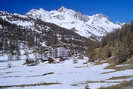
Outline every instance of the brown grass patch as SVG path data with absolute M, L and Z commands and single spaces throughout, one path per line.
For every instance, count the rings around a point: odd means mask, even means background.
M 133 80 L 130 81 L 125 81 L 117 85 L 112 86 L 108 87 L 103 88 L 105 87 L 99 89 L 128 89 L 125 87 L 132 87 L 129 89 L 133 88 Z
M 133 77 L 133 75 L 128 75 L 130 76 L 125 76 L 113 77 L 107 80 L 114 80 L 121 79 L 125 79 Z
M 0 86 L 0 88 L 4 88 L 17 87 L 24 87 L 37 86 L 47 86 L 51 85 L 62 84 L 60 83 L 36 83 L 34 84 L 27 84 L 15 85 L 10 85 L 4 86 Z

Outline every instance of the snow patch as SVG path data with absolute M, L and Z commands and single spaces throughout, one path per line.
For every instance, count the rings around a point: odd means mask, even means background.
M 105 64 L 96 65 L 89 63 L 90 64 L 85 64 L 83 63 L 87 61 L 85 60 L 76 60 L 78 61 L 77 64 L 74 64 L 74 58 L 68 58 L 70 59 L 63 62 L 55 64 L 46 64 L 44 63 L 37 66 L 31 66 L 29 67 L 25 65 L 21 65 L 25 62 L 23 60 L 14 62 L 12 62 L 13 67 L 9 69 L 4 69 L 8 67 L 6 67 L 6 62 L 2 63 L 0 61 L 0 82 L 0 86 L 12 85 L 31 84 L 48 82 L 49 83 L 61 83 L 61 84 L 46 86 L 42 86 L 26 87 L 22 88 L 25 89 L 37 89 L 41 88 L 50 89 L 50 88 L 55 89 L 84 89 L 85 85 L 86 85 L 85 82 L 88 81 L 105 81 L 109 82 L 111 80 L 107 80 L 107 79 L 118 76 L 122 76 L 131 75 L 133 74 L 133 70 L 129 69 L 129 70 L 115 72 L 106 74 L 101 74 L 105 72 L 115 71 L 111 69 L 103 69 L 109 65 L 110 64 L 104 63 Z M 102 83 L 96 82 L 94 83 L 88 83 L 89 87 L 92 89 L 96 89 L 100 87 L 109 86 L 110 86 L 118 83 Z M 45 76 L 41 76 L 44 74 L 49 73 L 52 72 L 53 72 L 53 74 Z M 77 86 L 72 86 L 72 84 L 77 84 Z M 9 89 L 18 89 L 13 87 Z M 124 79 L 122 80 L 117 80 L 120 81 L 124 81 Z M 126 80 L 128 80 L 127 78 Z
M 10 21 L 10 23 L 19 25 L 25 27 L 29 27 L 33 26 L 33 23 L 28 21 L 21 21 L 17 20 L 19 21 Z

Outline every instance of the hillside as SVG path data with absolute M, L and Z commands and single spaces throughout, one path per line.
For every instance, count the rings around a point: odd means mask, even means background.
M 124 62 L 129 60 L 127 59 L 132 59 L 133 55 L 132 57 L 133 53 L 133 37 L 132 39 L 133 33 L 133 23 L 129 24 L 125 24 L 121 29 L 117 29 L 117 30 L 106 35 L 99 44 L 99 46 L 97 43 L 97 47 L 92 47 L 94 48 L 90 50 L 92 50 L 89 54 L 92 59 L 95 60 L 100 59 L 98 60 L 103 59 L 113 62 L 115 64 L 123 63 Z

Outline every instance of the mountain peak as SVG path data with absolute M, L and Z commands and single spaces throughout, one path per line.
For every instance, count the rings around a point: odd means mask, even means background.
M 69 10 L 63 6 L 62 6 L 56 11 L 62 12 L 67 11 L 65 10 Z
M 27 11 L 26 16 L 32 16 L 30 17 L 34 16 L 36 18 L 41 18 L 45 16 L 46 14 L 47 16 L 49 12 L 43 9 L 44 8 L 41 8 L 37 9 L 31 9 L 28 13 Z
M 56 11 L 64 13 L 75 13 L 75 11 L 71 9 L 66 8 L 63 6 L 62 6 Z
M 38 8 L 40 9 L 32 9 L 27 13 L 31 12 L 29 13 L 43 13 L 48 12 L 42 8 Z
M 106 18 L 108 17 L 101 13 L 97 13 L 99 14 L 94 14 L 93 16 L 101 19 L 102 18 Z

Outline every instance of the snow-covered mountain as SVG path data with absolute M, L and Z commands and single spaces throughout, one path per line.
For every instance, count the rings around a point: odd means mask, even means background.
M 45 22 L 52 23 L 64 28 L 74 31 L 80 35 L 81 36 L 89 38 L 91 37 L 92 38 L 101 39 L 101 37 L 106 35 L 109 32 L 111 32 L 116 29 L 121 28 L 121 26 L 120 24 L 116 24 L 110 21 L 107 17 L 102 14 L 97 14 L 90 16 L 85 15 L 79 12 L 77 12 L 73 10 L 62 7 L 57 10 L 47 11 L 41 8 L 39 9 L 33 9 L 28 12 L 24 15 L 14 13 L 14 14 L 9 13 L 1 11 L 0 14 L 0 18 L 2 18 L 7 21 L 13 24 L 14 24 L 25 27 L 26 28 L 35 30 L 39 32 L 35 27 L 35 22 L 39 19 Z
M 41 8 L 39 9 L 33 9 L 31 10 L 27 13 L 25 14 L 28 16 L 35 19 L 41 19 L 43 21 L 53 23 L 62 27 L 73 30 L 77 33 L 80 34 L 80 35 L 88 38 L 89 37 L 96 37 L 98 38 L 104 36 L 109 32 L 111 32 L 115 29 L 121 28 L 121 25 L 117 24 L 114 23 L 110 21 L 107 17 L 102 14 L 97 14 L 90 16 L 85 15 L 79 12 L 77 12 L 73 10 L 62 7 L 57 10 L 47 11 Z

